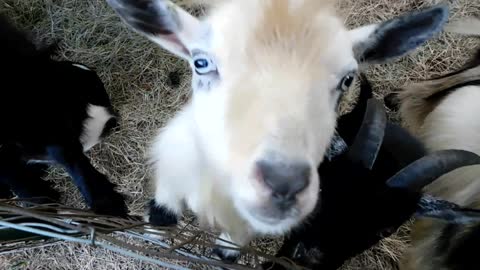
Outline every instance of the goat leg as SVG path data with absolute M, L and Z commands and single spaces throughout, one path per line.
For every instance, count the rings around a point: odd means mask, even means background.
M 88 206 L 96 213 L 123 217 L 127 216 L 127 205 L 126 207 L 124 196 L 114 190 L 115 185 L 108 180 L 106 176 L 96 170 L 90 162 L 83 152 L 81 145 L 77 144 L 56 145 L 47 147 L 47 153 L 49 158 L 65 168 L 72 178 L 75 184 L 79 189 L 85 199 Z
M 8 146 L 4 146 L 0 152 L 0 180 L 2 197 L 11 195 L 10 190 L 21 199 L 38 198 L 33 200 L 28 200 L 37 203 L 44 203 L 58 200 L 59 196 L 58 192 L 51 188 L 50 183 L 49 183 L 41 178 L 45 173 L 44 169 L 40 170 L 38 166 L 31 167 L 22 160 L 20 154 L 15 147 Z

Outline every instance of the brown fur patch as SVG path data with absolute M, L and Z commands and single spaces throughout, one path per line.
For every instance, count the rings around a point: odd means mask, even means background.
M 413 84 L 405 87 L 398 92 L 398 100 L 401 104 L 400 109 L 402 120 L 406 126 L 414 134 L 418 134 L 422 126 L 425 119 L 448 94 L 448 90 L 453 89 L 458 86 L 470 82 L 480 80 L 480 65 L 457 74 L 437 79 Z

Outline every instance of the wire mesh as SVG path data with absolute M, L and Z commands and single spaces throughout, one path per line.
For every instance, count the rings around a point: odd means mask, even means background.
M 135 216 L 127 218 L 121 218 L 94 214 L 90 211 L 71 208 L 60 204 L 48 204 L 38 205 L 15 199 L 10 200 L 0 200 L 0 254 L 5 254 L 29 248 L 51 245 L 58 241 L 66 241 L 99 247 L 170 269 L 236 269 L 240 270 L 255 269 L 261 269 L 261 263 L 268 260 L 282 265 L 290 269 L 305 269 L 294 264 L 286 258 L 278 258 L 251 247 L 236 248 L 230 247 L 231 243 L 222 239 L 229 246 L 214 244 L 217 237 L 216 233 L 200 229 L 193 218 L 188 219 L 175 227 L 155 227 L 143 221 L 143 217 Z M 225 263 L 212 255 L 212 250 L 216 247 L 239 250 L 242 255 L 236 263 Z

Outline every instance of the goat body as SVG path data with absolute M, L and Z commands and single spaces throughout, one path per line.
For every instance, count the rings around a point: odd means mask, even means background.
M 95 72 L 85 65 L 76 62 L 51 60 L 51 54 L 54 47 L 39 49 L 19 30 L 4 17 L 0 17 L 0 53 L 2 60 L 2 83 L 0 97 L 0 122 L 2 129 L 0 136 L 0 184 L 5 196 L 12 195 L 9 191 L 22 198 L 45 197 L 55 200 L 60 196 L 41 177 L 45 174 L 46 164 L 53 163 L 63 166 L 70 175 L 84 197 L 87 203 L 95 212 L 107 214 L 126 215 L 126 207 L 123 196 L 114 191 L 114 185 L 102 174 L 93 167 L 84 152 L 96 144 L 117 125 L 117 118 L 102 82 Z M 46 201 L 39 198 L 39 202 Z
M 408 85 L 396 92 L 386 97 L 386 101 L 393 109 L 398 109 L 405 126 L 414 132 L 425 145 L 428 151 L 436 151 L 444 149 L 462 149 L 480 154 L 480 125 L 477 117 L 480 113 L 480 49 L 475 56 L 461 69 L 436 78 Z M 480 224 L 477 211 L 451 211 L 435 213 L 434 217 L 421 217 L 417 219 L 412 229 L 412 245 L 402 262 L 401 269 L 431 270 L 435 269 L 456 270 L 478 269 L 478 259 L 476 255 L 480 241 Z M 430 185 L 425 188 L 426 192 L 465 207 L 474 208 L 480 207 L 480 165 L 475 165 L 456 170 L 446 174 Z M 478 27 L 480 20 L 476 19 L 455 22 L 449 27 L 450 31 L 469 34 L 480 35 Z

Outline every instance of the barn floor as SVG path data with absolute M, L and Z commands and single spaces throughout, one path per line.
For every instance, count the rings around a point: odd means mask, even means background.
M 129 207 L 134 214 L 142 214 L 148 197 L 148 187 L 149 173 L 145 165 L 145 150 L 153 135 L 188 99 L 190 79 L 187 65 L 140 36 L 127 29 L 103 0 L 0 0 L 0 13 L 6 14 L 26 30 L 31 31 L 36 40 L 43 43 L 61 38 L 60 57 L 84 63 L 95 68 L 103 80 L 115 106 L 121 115 L 121 130 L 110 136 L 101 144 L 96 146 L 89 154 L 97 168 L 108 175 L 112 181 L 118 184 L 121 192 L 127 194 Z M 365 71 L 376 90 L 376 96 L 381 97 L 407 82 L 420 80 L 452 70 L 463 64 L 469 54 L 480 44 L 479 39 L 442 34 L 440 38 L 433 40 L 416 52 L 392 64 L 376 66 Z M 60 243 L 53 246 L 17 252 L 12 254 L 0 256 L 0 269 L 90 269 L 95 270 L 118 269 L 160 269 L 156 266 L 100 249 L 69 243 Z M 406 11 L 439 3 L 434 0 L 339 0 L 340 13 L 345 14 L 346 22 L 351 27 L 386 19 Z M 407 237 L 401 232 L 345 265 L 344 269 L 390 270 L 395 268 L 395 264 L 406 245 Z M 64 203 L 70 206 L 84 207 L 81 196 L 62 170 L 57 169 L 52 171 L 50 178 L 65 196 Z M 474 15 L 480 16 L 480 0 L 450 0 L 451 19 Z M 354 100 L 356 90 L 345 99 L 344 109 Z M 173 72 L 180 77 L 178 83 L 167 76 Z

